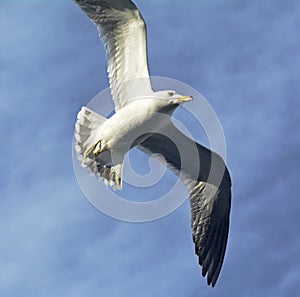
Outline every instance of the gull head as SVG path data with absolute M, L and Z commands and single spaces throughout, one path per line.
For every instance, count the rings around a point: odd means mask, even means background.
M 166 100 L 167 100 L 169 106 L 170 105 L 175 107 L 173 108 L 175 108 L 180 105 L 181 105 L 186 102 L 190 101 L 193 99 L 192 96 L 186 96 L 179 94 L 175 91 L 171 90 L 164 90 L 166 91 L 162 91 L 156 92 L 156 96 L 161 99 Z

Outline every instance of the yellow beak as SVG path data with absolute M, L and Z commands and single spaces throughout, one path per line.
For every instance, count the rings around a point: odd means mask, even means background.
M 192 100 L 194 98 L 191 96 L 184 96 L 178 99 L 180 102 L 187 102 Z

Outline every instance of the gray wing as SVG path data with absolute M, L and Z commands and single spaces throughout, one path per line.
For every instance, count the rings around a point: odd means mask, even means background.
M 112 96 L 115 103 L 115 109 L 117 110 L 121 108 L 132 98 L 153 93 L 149 76 L 147 54 L 146 29 L 145 23 L 136 6 L 130 0 L 74 0 L 79 6 L 93 22 L 96 26 L 100 34 L 100 36 L 105 46 L 108 64 L 108 74 Z
M 155 133 L 139 144 L 138 148 L 149 155 L 156 154 L 162 155 L 167 163 L 167 166 L 179 176 L 188 189 L 190 197 L 191 215 L 191 224 L 193 240 L 195 245 L 195 251 L 198 256 L 199 263 L 202 267 L 202 276 L 207 275 L 207 281 L 208 285 L 215 286 L 223 263 L 228 237 L 230 209 L 231 203 L 231 182 L 229 173 L 222 158 L 217 154 L 195 142 L 182 133 L 171 123 L 167 127 L 161 130 L 160 133 Z

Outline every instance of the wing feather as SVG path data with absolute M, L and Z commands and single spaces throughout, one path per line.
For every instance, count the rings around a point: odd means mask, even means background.
M 179 176 L 189 191 L 191 212 L 191 222 L 192 236 L 199 264 L 202 268 L 202 275 L 207 277 L 207 281 L 208 285 L 215 286 L 222 266 L 225 254 L 228 236 L 231 201 L 231 182 L 229 173 L 222 158 L 215 153 L 190 139 L 182 133 L 171 123 L 159 133 L 154 133 L 138 145 L 138 148 L 149 155 L 155 154 L 159 154 L 163 156 L 169 168 Z M 181 159 L 183 155 L 186 159 Z M 199 159 L 200 163 L 195 160 Z
M 146 27 L 144 20 L 139 11 L 133 2 L 129 0 L 74 0 L 96 26 L 99 32 L 105 48 L 107 57 L 107 67 L 110 86 L 112 96 L 115 103 L 115 110 L 122 108 L 131 99 L 153 93 L 149 76 L 147 54 Z

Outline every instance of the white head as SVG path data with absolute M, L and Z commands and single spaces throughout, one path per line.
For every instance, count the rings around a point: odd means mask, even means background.
M 157 97 L 160 99 L 167 100 L 170 105 L 176 105 L 174 106 L 175 108 L 178 106 L 193 99 L 192 96 L 184 96 L 180 94 L 179 95 L 176 91 L 170 90 L 163 90 L 165 91 L 161 91 L 155 92 L 156 97 Z

